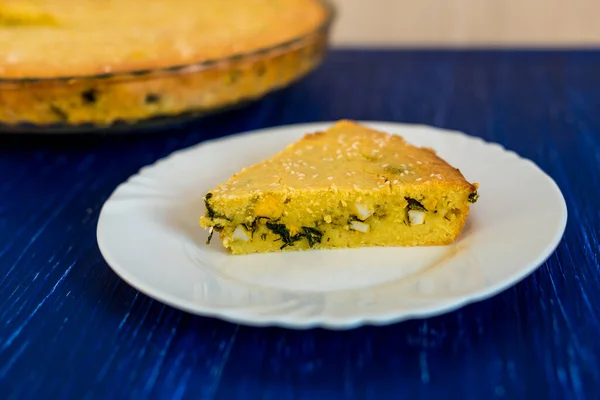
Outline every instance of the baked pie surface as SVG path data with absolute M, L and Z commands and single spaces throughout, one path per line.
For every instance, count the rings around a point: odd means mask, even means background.
M 330 8 L 318 0 L 83 0 L 0 0 L 0 101 L 4 107 L 0 111 L 0 122 L 11 124 L 26 122 L 37 124 L 77 124 L 88 123 L 106 125 L 120 120 L 135 121 L 158 115 L 174 115 L 190 111 L 207 112 L 247 99 L 257 98 L 274 89 L 284 86 L 306 74 L 320 62 L 326 47 L 328 27 L 332 17 Z

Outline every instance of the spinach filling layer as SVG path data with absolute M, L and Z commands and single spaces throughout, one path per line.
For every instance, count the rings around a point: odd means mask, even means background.
M 272 220 L 266 217 L 258 217 L 250 224 L 241 224 L 247 231 L 251 232 L 252 239 L 257 228 L 257 223 L 263 219 L 267 220 L 265 225 L 271 232 L 280 237 L 274 240 L 282 242 L 280 250 L 292 245 L 301 240 L 306 239 L 310 248 L 312 248 L 317 244 L 321 243 L 323 238 L 323 233 L 315 227 L 309 227 L 305 226 L 301 227 L 301 232 L 292 235 L 289 228 L 284 224 L 278 222 L 279 220 Z M 408 212 L 415 211 L 427 212 L 428 211 L 420 201 L 410 197 L 405 197 L 407 204 L 405 208 L 406 217 L 404 223 L 410 226 Z M 231 221 L 231 219 L 214 211 L 209 202 L 213 195 L 212 193 L 208 193 L 204 199 L 207 211 L 208 217 L 212 219 L 216 218 L 220 218 Z M 472 203 L 476 202 L 480 196 L 475 192 L 469 195 L 468 201 Z M 216 226 L 211 231 L 207 241 L 207 245 L 213 237 L 214 230 L 219 230 L 224 228 L 221 226 Z M 348 224 L 354 221 L 361 221 L 357 216 L 351 215 L 348 220 Z M 267 234 L 262 232 L 261 237 L 263 241 L 267 239 Z M 386 216 L 383 212 L 382 216 Z

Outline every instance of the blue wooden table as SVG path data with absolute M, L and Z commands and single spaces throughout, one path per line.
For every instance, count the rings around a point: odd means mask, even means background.
M 5 399 L 146 399 L 443 399 L 491 399 L 495 398 L 600 399 L 600 52 L 569 52 L 333 51 L 322 68 L 298 84 L 249 107 L 210 118 L 165 133 L 111 137 L 0 137 L 0 398 Z M 273 328 L 257 329 L 190 315 L 163 305 L 137 292 L 118 278 L 103 261 L 96 244 L 95 230 L 100 207 L 115 187 L 140 168 L 176 150 L 206 139 L 260 127 L 345 118 L 422 123 L 464 131 L 501 144 L 536 162 L 557 181 L 566 198 L 570 214 L 566 234 L 556 253 L 531 277 L 491 299 L 436 318 L 339 332 L 322 330 L 296 331 Z

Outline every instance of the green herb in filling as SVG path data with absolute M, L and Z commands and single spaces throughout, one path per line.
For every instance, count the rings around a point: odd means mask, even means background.
M 292 236 L 285 224 L 280 224 L 268 221 L 266 224 L 267 228 L 271 230 L 274 233 L 280 236 L 276 241 L 280 240 L 284 243 L 279 249 L 283 249 L 288 246 L 293 246 L 294 243 L 302 239 L 302 238 L 306 238 L 308 243 L 311 248 L 317 243 L 321 243 L 322 237 L 322 233 L 318 230 L 314 228 L 310 227 L 302 227 L 303 232 L 297 234 Z
M 212 228 L 206 242 L 207 245 L 210 244 L 211 241 L 215 230 L 218 230 L 216 231 L 223 229 L 223 227 L 218 225 Z
M 209 205 L 209 200 L 213 197 L 213 193 L 208 192 L 204 198 L 205 206 L 207 210 L 207 214 L 210 219 L 219 218 L 231 221 L 231 219 L 222 214 L 216 213 L 210 204 Z
M 86 104 L 94 104 L 97 100 L 98 93 L 97 90 L 92 88 L 93 89 L 86 90 L 81 93 L 81 97 L 83 102 Z
M 241 224 L 246 230 L 251 232 L 251 235 L 252 239 L 256 230 L 256 225 L 253 221 L 253 223 L 249 225 L 244 223 Z
M 214 233 L 214 228 L 210 230 L 210 234 L 209 235 L 206 242 L 207 245 L 210 244 L 211 241 Z
M 153 93 L 148 93 L 145 98 L 145 103 L 148 104 L 154 104 L 159 103 L 161 98 L 160 95 Z
M 405 197 L 405 198 L 408 203 L 405 209 L 406 213 L 405 218 L 405 222 L 404 220 L 405 225 L 410 226 L 410 224 L 409 211 L 413 210 L 426 212 L 428 210 L 417 200 L 409 197 Z
M 216 214 L 214 210 L 212 208 L 209 203 L 209 200 L 213 197 L 213 193 L 208 192 L 204 198 L 205 206 L 207 210 L 208 217 L 212 219 L 214 219 L 214 218 Z
M 313 247 L 315 243 L 321 243 L 322 237 L 322 233 L 316 229 L 308 227 L 304 227 L 302 228 L 306 237 L 310 247 L 312 248 Z
M 58 106 L 54 104 L 50 104 L 49 107 L 51 112 L 58 117 L 58 119 L 62 122 L 67 122 L 68 120 L 68 113 Z
M 407 207 L 406 206 L 407 211 L 412 210 L 423 211 L 427 211 L 427 209 L 418 201 L 414 199 L 409 197 L 405 197 L 406 201 L 408 202 Z
M 280 239 L 276 240 L 282 240 L 284 244 L 279 249 L 283 249 L 288 246 L 292 246 L 295 241 L 301 240 L 302 234 L 297 234 L 292 237 L 289 231 L 285 224 L 281 224 L 270 222 L 266 223 L 267 228 L 271 230 L 274 233 L 280 236 Z
M 479 199 L 479 195 L 477 191 L 476 191 L 472 193 L 468 196 L 468 199 L 469 203 L 474 203 Z

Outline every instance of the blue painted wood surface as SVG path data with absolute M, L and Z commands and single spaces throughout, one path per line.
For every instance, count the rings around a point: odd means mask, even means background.
M 428 398 L 491 399 L 495 398 L 600 399 L 600 285 L 599 254 L 600 214 L 600 51 L 567 52 L 334 51 L 321 68 L 299 84 L 244 109 L 214 117 L 162 134 L 109 137 L 0 137 L 0 399 L 128 398 L 137 399 L 423 399 Z M 436 318 L 342 332 L 320 330 L 294 331 L 274 328 L 256 329 L 187 314 L 153 301 L 122 282 L 103 261 L 96 245 L 95 229 L 100 208 L 113 189 L 141 167 L 179 149 L 210 138 L 267 126 L 341 118 L 380 120 L 421 123 L 459 130 L 500 143 L 539 164 L 562 188 L 571 214 L 565 236 L 556 253 L 531 277 L 491 299 Z

